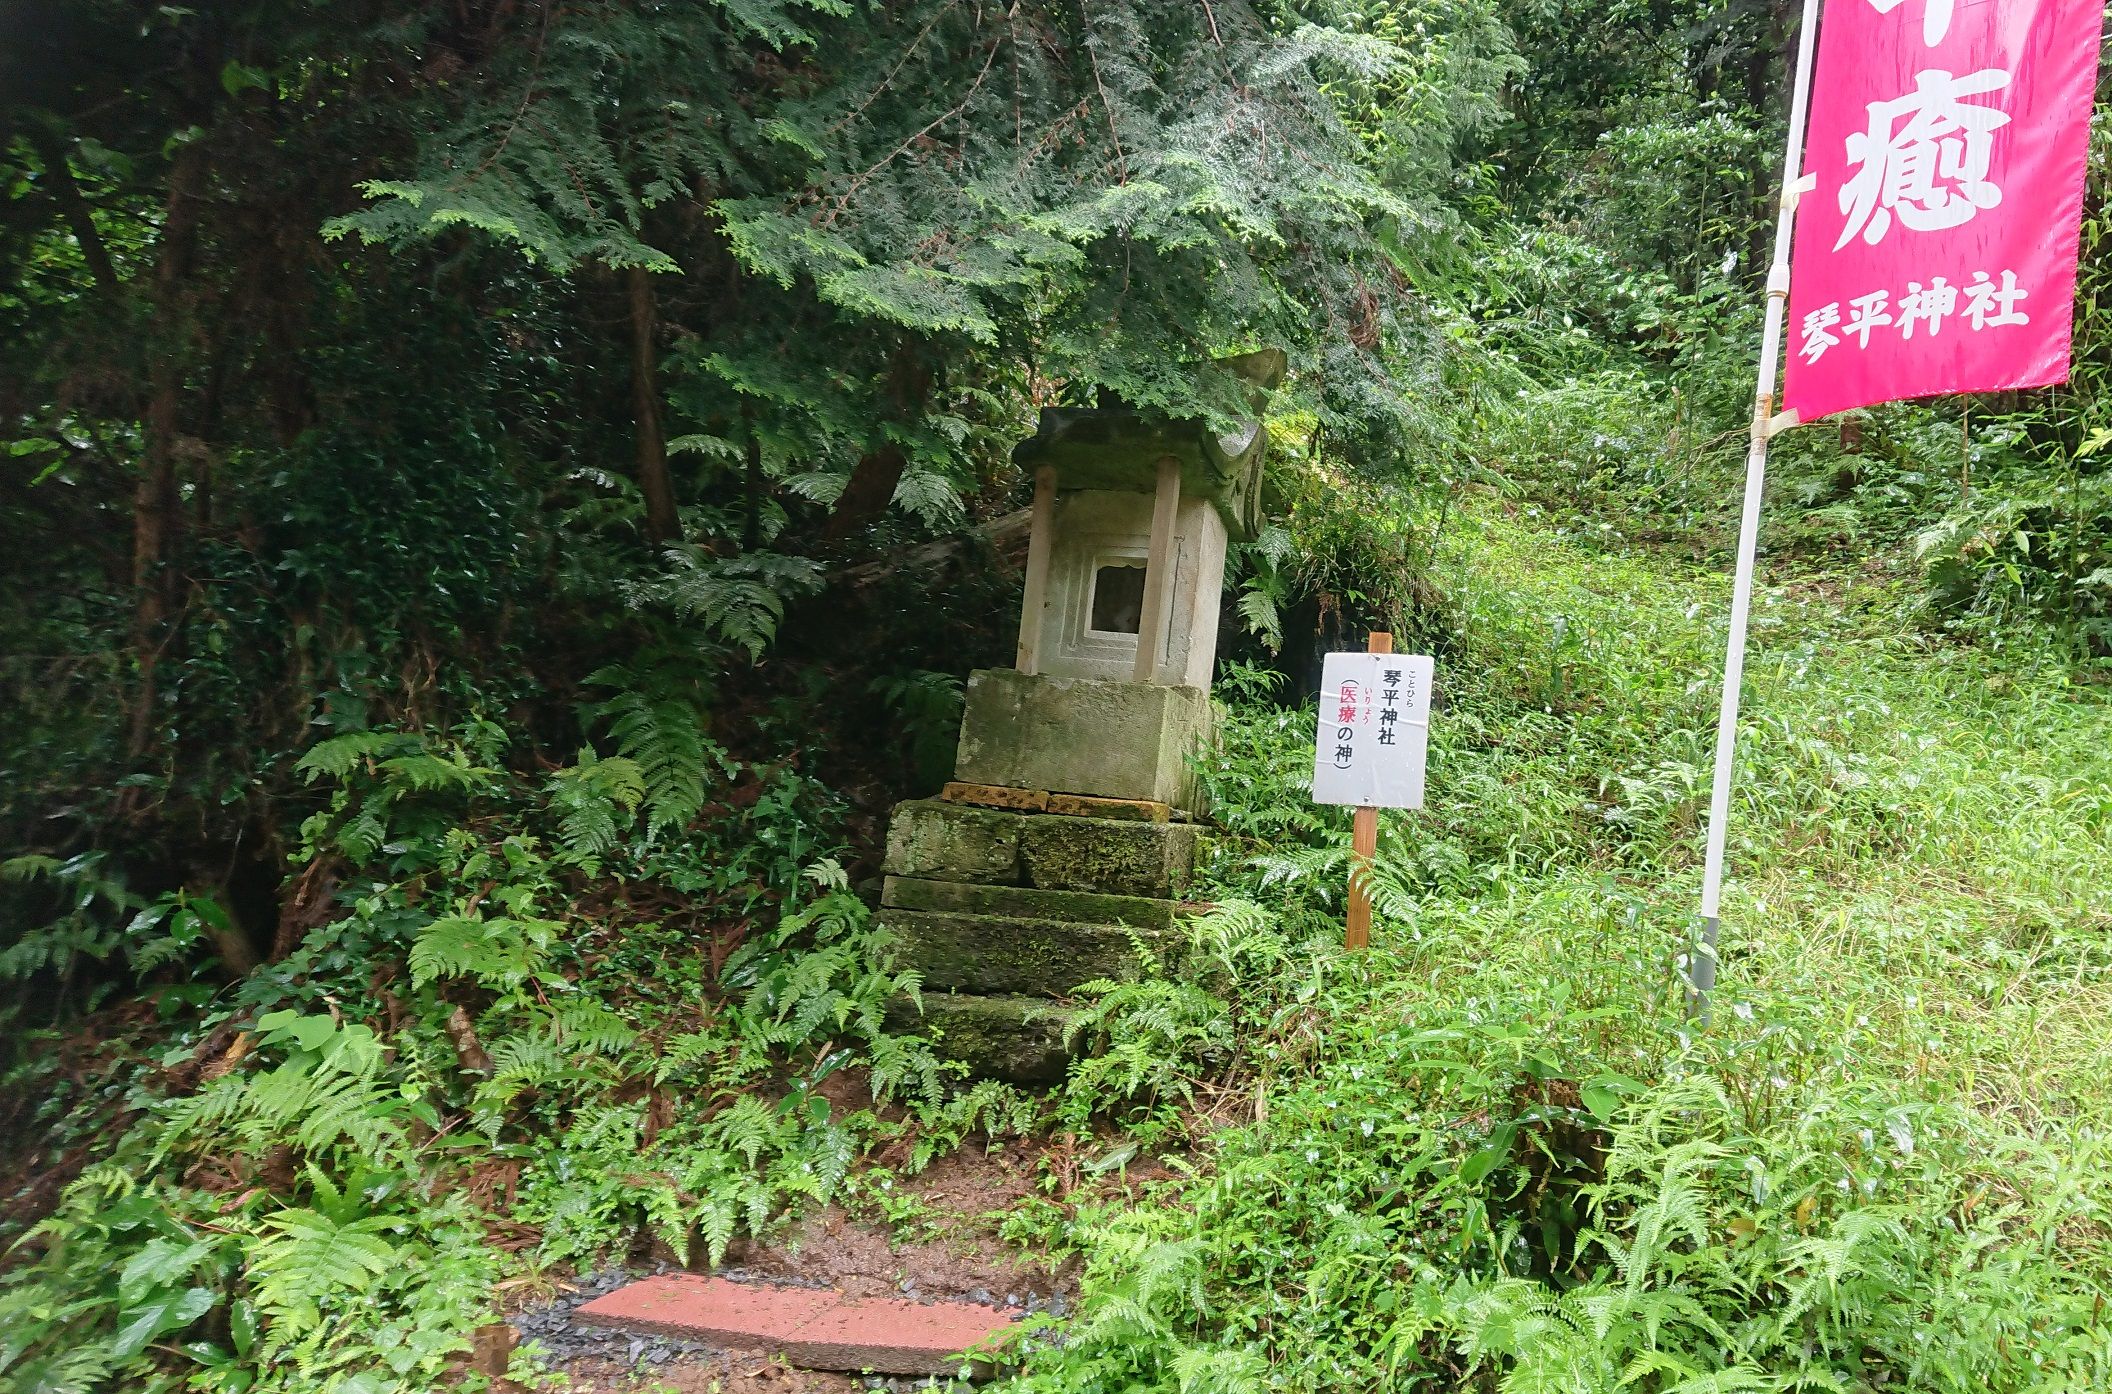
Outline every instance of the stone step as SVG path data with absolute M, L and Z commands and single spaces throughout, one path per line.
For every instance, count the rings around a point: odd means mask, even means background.
M 1024 815 L 932 799 L 899 802 L 892 811 L 883 870 L 890 874 L 992 884 L 1016 884 L 1021 880 L 1020 836 L 1029 818 Z
M 1184 895 L 1193 877 L 1201 832 L 1195 824 L 1169 824 L 1049 814 L 1027 818 L 1020 837 L 1021 871 L 1025 884 L 1043 889 L 1089 891 L 1159 898 Z
M 969 915 L 1012 920 L 1057 920 L 1152 929 L 1168 929 L 1180 915 L 1198 912 L 1202 907 L 1166 899 L 1025 887 L 988 885 L 889 875 L 883 884 L 883 907 Z
M 983 995 L 926 991 L 921 996 L 921 1007 L 903 998 L 890 1006 L 886 1022 L 893 1031 L 919 1033 L 933 1038 L 940 1057 L 966 1063 L 976 1076 L 1026 1084 L 1047 1084 L 1062 1081 L 1072 1056 L 1062 1036 L 1077 1013 L 1039 997 L 1019 995 Z
M 1119 925 L 926 911 L 892 907 L 880 910 L 876 922 L 898 939 L 900 966 L 918 971 L 926 989 L 1063 997 L 1088 981 L 1135 978 L 1141 967 L 1138 948 L 1162 954 L 1177 941 L 1166 931 Z
M 1196 825 L 1011 812 L 939 800 L 912 800 L 896 805 L 890 824 L 885 870 L 891 875 L 995 885 L 1025 885 L 1041 889 L 1087 891 L 1160 898 L 1183 894 L 1193 875 L 1201 833 Z
M 963 1364 L 963 1353 L 978 1348 L 1010 1326 L 1014 1315 L 998 1308 L 959 1302 L 923 1304 L 897 1299 L 854 1299 L 836 1290 L 786 1287 L 684 1273 L 660 1275 L 629 1284 L 578 1308 L 577 1319 L 594 1325 L 651 1331 L 723 1347 L 782 1352 L 793 1365 L 811 1369 L 896 1375 L 934 1375 L 957 1372 Z

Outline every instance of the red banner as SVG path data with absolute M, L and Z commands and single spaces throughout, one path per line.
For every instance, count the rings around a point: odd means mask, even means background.
M 2067 380 L 2082 191 L 2104 0 L 1830 0 L 1820 31 L 1804 166 L 1812 181 L 1795 211 L 1784 406 L 1807 421 L 1848 408 L 1907 397 L 2038 386 Z

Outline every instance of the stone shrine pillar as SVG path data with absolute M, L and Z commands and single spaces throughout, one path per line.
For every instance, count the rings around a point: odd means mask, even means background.
M 1125 407 L 1044 410 L 1036 433 L 1013 456 L 1036 483 L 1016 668 L 975 671 L 968 686 L 954 778 L 939 799 L 903 802 L 892 814 L 881 917 L 924 982 L 924 1024 L 939 1032 L 941 1052 L 968 1061 L 980 1074 L 1023 1081 L 1058 1079 L 1066 1064 L 1061 999 L 1083 982 L 1134 974 L 1139 943 L 1167 942 L 1195 865 L 1200 797 L 1191 766 L 1211 736 L 1210 688 L 1227 545 L 1257 532 L 1266 432 L 1257 417 L 1285 370 L 1283 353 L 1270 349 L 1221 364 L 1247 381 L 1254 420 L 1223 436 L 1196 420 L 1164 420 Z

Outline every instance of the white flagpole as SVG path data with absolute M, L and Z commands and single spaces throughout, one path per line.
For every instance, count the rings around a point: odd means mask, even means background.
M 1701 902 L 1702 933 L 1689 967 L 1688 1014 L 1706 1020 L 1716 975 L 1721 893 L 1743 671 L 1769 436 L 1794 421 L 1776 422 L 1774 401 L 1789 287 L 1789 254 L 1795 207 L 1802 190 L 1801 160 L 1821 0 L 1803 0 L 1782 183 L 1771 263 L 1766 282 L 1766 306 L 1749 447 L 1740 532 L 1713 771 L 1713 784 Z

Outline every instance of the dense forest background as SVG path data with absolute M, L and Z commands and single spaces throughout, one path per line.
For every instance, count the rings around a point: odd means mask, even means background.
M 1593 557 L 1647 545 L 1699 574 L 1721 568 L 1746 421 L 1796 8 L 1767 0 L 913 0 L 459 0 L 199 5 L 10 0 L 0 7 L 0 674 L 0 991 L 10 1043 L 0 1117 L 10 1242 L 0 1373 L 27 1388 L 422 1389 L 450 1377 L 519 1246 L 488 1241 L 493 1212 L 533 1229 L 537 1265 L 587 1265 L 646 1234 L 698 1258 L 856 1185 L 861 1160 L 900 1137 L 924 1161 L 969 1137 L 1040 1127 L 1035 1099 L 957 1083 L 885 1010 L 900 989 L 859 901 L 890 805 L 946 778 L 965 674 L 1010 659 L 1025 495 L 1009 455 L 1043 406 L 1120 398 L 1184 415 L 1239 409 L 1210 359 L 1279 344 L 1293 373 L 1272 411 L 1271 528 L 1233 556 L 1224 689 L 1249 714 L 1302 700 L 1315 655 L 1385 626 L 1446 662 L 1477 664 L 1475 580 L 1444 557 L 1492 506 Z M 2080 701 L 2112 662 L 2112 319 L 2104 305 L 2104 121 L 2094 135 L 2072 386 L 1864 411 L 1780 438 L 1771 543 L 1898 586 L 1898 627 L 1922 642 L 2057 671 Z M 1574 676 L 1594 637 L 1550 610 L 1521 619 L 1481 748 L 1532 741 L 1510 722 L 1599 711 Z M 1691 861 L 1697 746 L 1686 777 L 1638 793 L 1568 772 L 1560 846 L 1662 831 L 1670 867 Z M 1234 832 L 1276 848 L 1259 886 L 1326 863 L 1335 834 L 1278 783 L 1267 815 L 1221 796 Z M 1080 1137 L 1119 1099 L 1167 1137 L 1174 1078 L 1117 1051 L 1061 1107 Z M 1533 834 L 1485 830 L 1390 869 L 1394 902 L 1468 884 Z M 1133 1366 L 1048 1387 L 1236 1387 L 1246 1356 L 1184 1366 L 1130 1333 Z M 1524 1348 L 1348 1334 L 1359 1360 L 1492 1372 Z M 1247 1058 L 1182 1008 L 1135 1001 L 1169 1060 Z M 1518 1273 L 1581 1264 L 1575 1212 Z M 821 1082 L 851 1068 L 873 1106 L 846 1109 Z M 1114 1003 L 1099 1027 L 1142 1040 Z

